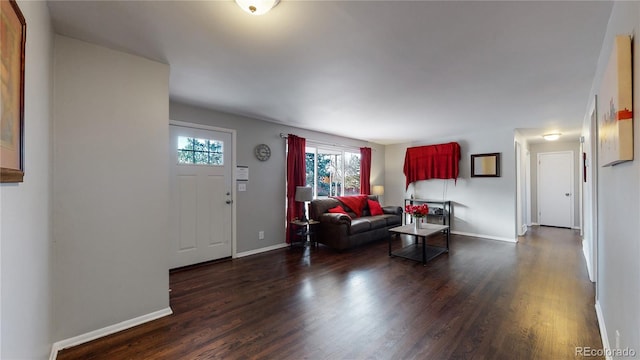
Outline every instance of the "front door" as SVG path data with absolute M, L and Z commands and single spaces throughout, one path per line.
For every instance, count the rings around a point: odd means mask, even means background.
M 170 223 L 172 251 L 171 268 L 179 267 L 232 256 L 232 193 L 231 160 L 232 138 L 231 133 L 180 126 L 170 125 L 170 160 L 171 218 Z
M 574 164 L 572 151 L 565 152 L 543 153 L 538 154 L 538 224 L 543 225 L 572 228 L 573 224 L 573 208 L 574 204 L 573 183 Z

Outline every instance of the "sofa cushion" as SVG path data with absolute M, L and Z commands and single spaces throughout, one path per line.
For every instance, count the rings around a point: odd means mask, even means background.
M 386 214 L 381 216 L 385 218 L 387 225 L 388 226 L 398 226 L 402 224 L 402 219 L 400 216 L 388 214 Z
M 309 205 L 309 211 L 311 219 L 317 219 L 323 214 L 328 212 L 328 209 L 341 205 L 340 202 L 333 198 L 323 198 L 321 199 L 316 199 L 312 201 Z
M 371 224 L 368 218 L 359 218 L 355 219 L 352 219 L 350 229 L 350 234 L 354 234 L 361 233 L 368 231 L 371 229 Z
M 369 211 L 371 216 L 381 215 L 385 214 L 380 204 L 376 201 L 368 199 L 368 201 L 367 199 Z
M 376 229 L 383 228 L 387 226 L 387 216 L 383 215 L 379 215 L 375 216 L 370 216 L 362 219 L 365 219 L 369 221 L 371 225 L 371 229 Z

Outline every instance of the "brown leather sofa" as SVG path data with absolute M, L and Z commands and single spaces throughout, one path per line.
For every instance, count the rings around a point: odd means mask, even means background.
M 342 250 L 355 247 L 373 241 L 388 238 L 389 234 L 388 229 L 398 226 L 402 224 L 402 208 L 395 206 L 388 206 L 382 207 L 384 214 L 382 215 L 371 216 L 368 205 L 364 209 L 361 217 L 356 217 L 356 213 L 341 202 L 334 198 L 324 198 L 311 201 L 309 209 L 310 218 L 321 222 L 315 227 L 316 235 L 316 241 L 338 250 Z M 329 213 L 328 210 L 339 205 L 342 206 L 348 214 Z M 377 195 L 371 195 L 367 198 L 378 202 Z

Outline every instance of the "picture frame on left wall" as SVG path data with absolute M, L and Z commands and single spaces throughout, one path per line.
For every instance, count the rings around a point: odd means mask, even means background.
M 12 183 L 23 182 L 24 176 L 24 82 L 25 60 L 26 28 L 26 21 L 15 0 L 0 0 L 1 5 L 0 20 L 0 84 L 1 88 L 0 147 L 0 183 Z

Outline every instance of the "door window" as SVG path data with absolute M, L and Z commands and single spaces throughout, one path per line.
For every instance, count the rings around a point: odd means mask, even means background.
M 215 140 L 194 138 L 190 137 L 178 136 L 178 164 L 220 166 L 224 165 L 223 154 L 223 142 Z

